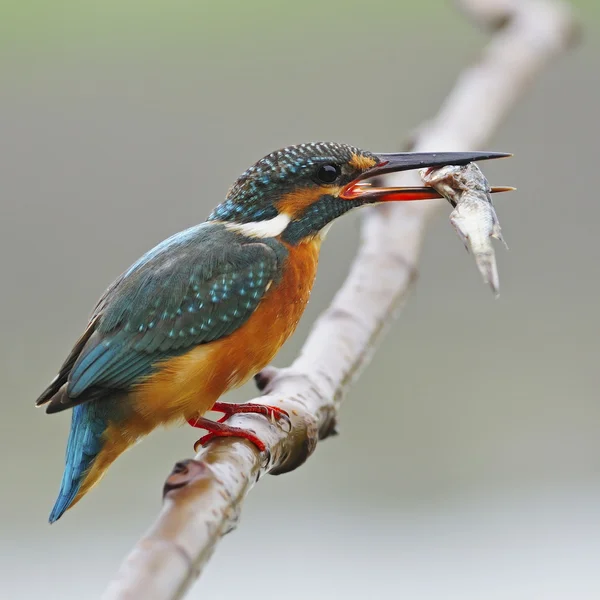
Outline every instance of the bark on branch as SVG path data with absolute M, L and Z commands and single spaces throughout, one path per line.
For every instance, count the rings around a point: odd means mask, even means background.
M 106 600 L 142 599 L 147 600 L 173 600 L 182 598 L 207 563 L 221 537 L 235 527 L 244 498 L 261 475 L 283 473 L 298 467 L 311 455 L 318 441 L 335 432 L 336 416 L 343 395 L 369 359 L 380 336 L 406 298 L 416 275 L 416 267 L 428 217 L 440 206 L 436 202 L 399 204 L 370 210 L 364 218 L 360 248 L 347 279 L 330 306 L 316 322 L 300 354 L 288 369 L 267 369 L 256 378 L 264 394 L 252 401 L 281 406 L 291 415 L 290 431 L 253 415 L 235 415 L 227 424 L 251 429 L 266 443 L 271 455 L 265 464 L 252 444 L 235 438 L 214 440 L 194 458 L 177 464 L 165 485 L 164 504 L 156 522 L 126 558 L 103 596 Z M 470 150 L 481 146 L 494 131 L 530 81 L 552 59 L 570 44 L 576 30 L 568 5 L 558 0 L 459 0 L 458 5 L 476 21 L 496 32 L 477 64 L 464 71 L 436 117 L 421 128 L 410 146 L 415 150 Z M 394 176 L 394 184 L 421 185 L 417 173 Z

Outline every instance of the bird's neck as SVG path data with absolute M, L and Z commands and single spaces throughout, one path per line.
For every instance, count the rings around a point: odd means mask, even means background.
M 298 217 L 290 222 L 280 236 L 283 241 L 293 245 L 299 243 L 303 240 L 317 237 L 322 239 L 329 228 L 330 224 L 337 218 L 354 208 L 358 207 L 361 203 L 357 201 L 345 200 L 332 196 L 322 196 L 318 201 L 312 204 Z
M 215 208 L 207 220 L 223 223 L 228 229 L 232 229 L 248 237 L 261 238 L 273 237 L 293 246 L 317 238 L 322 239 L 332 221 L 347 212 L 361 205 L 361 201 L 344 200 L 334 196 L 323 195 L 315 202 L 309 205 L 298 214 L 291 216 L 283 212 L 279 212 L 273 205 L 272 210 L 263 209 L 262 213 L 254 213 L 237 209 L 229 200 Z

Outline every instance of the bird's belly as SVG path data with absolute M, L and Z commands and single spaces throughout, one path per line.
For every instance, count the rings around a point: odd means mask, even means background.
M 160 368 L 133 391 L 135 412 L 152 420 L 154 424 L 189 418 L 206 413 L 222 394 L 242 384 L 270 363 L 283 344 L 295 330 L 308 302 L 318 264 L 319 240 L 291 247 L 281 280 L 269 290 L 252 315 L 241 327 L 231 334 L 218 340 L 197 346 L 185 354 L 165 361 Z

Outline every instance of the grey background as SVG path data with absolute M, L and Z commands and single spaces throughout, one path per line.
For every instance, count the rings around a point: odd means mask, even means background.
M 126 552 L 157 514 L 163 480 L 176 460 L 190 455 L 197 432 L 189 428 L 159 431 L 119 459 L 99 486 L 52 528 L 45 523 L 61 478 L 69 415 L 49 416 L 32 406 L 78 336 L 95 301 L 110 281 L 146 250 L 170 234 L 204 219 L 240 172 L 265 153 L 291 143 L 322 139 L 344 141 L 377 151 L 395 151 L 409 131 L 434 112 L 463 64 L 473 61 L 485 40 L 442 0 L 424 0 L 420 6 L 377 0 L 369 7 L 356 2 L 250 3 L 123 2 L 81 6 L 62 0 L 52 12 L 36 1 L 29 16 L 20 4 L 7 2 L 0 65 L 0 274 L 0 375 L 2 398 L 0 550 L 3 598 L 96 598 Z M 598 159 L 599 60 L 597 7 L 582 2 L 586 42 L 541 76 L 487 147 L 515 152 L 514 160 L 484 166 L 492 183 L 518 186 L 518 193 L 498 198 L 496 206 L 511 251 L 498 250 L 502 295 L 495 302 L 442 212 L 428 233 L 416 291 L 343 407 L 340 436 L 321 445 L 312 459 L 294 474 L 263 479 L 247 500 L 239 529 L 224 540 L 190 598 L 362 598 L 368 594 L 396 598 L 583 599 L 600 597 L 600 459 L 598 222 L 600 218 L 595 182 Z M 278 366 L 291 362 L 312 322 L 341 283 L 356 248 L 359 214 L 337 222 L 324 245 L 317 285 L 299 331 L 275 360 Z M 249 386 L 227 398 L 240 401 L 255 393 Z

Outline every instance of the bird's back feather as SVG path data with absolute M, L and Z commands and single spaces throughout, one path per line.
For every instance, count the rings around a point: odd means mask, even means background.
M 255 310 L 269 286 L 279 280 L 281 266 L 287 255 L 286 247 L 274 240 L 260 242 L 229 231 L 219 223 L 205 223 L 170 238 L 145 255 L 110 287 L 99 302 L 88 327 L 63 365 L 58 376 L 38 400 L 38 405 L 49 402 L 48 413 L 57 412 L 106 395 L 115 390 L 127 390 L 154 372 L 162 362 L 185 353 L 195 346 L 213 341 L 232 333 L 242 325 Z M 66 390 L 60 391 L 66 382 Z

